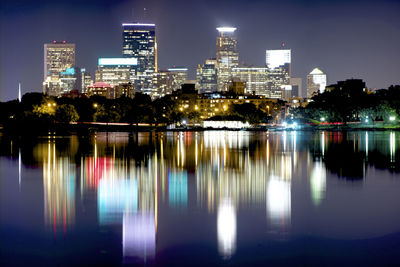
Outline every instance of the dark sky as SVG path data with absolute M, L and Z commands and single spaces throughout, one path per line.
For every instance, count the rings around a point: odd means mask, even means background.
M 157 23 L 157 31 L 159 68 L 164 69 L 171 66 L 188 66 L 190 79 L 195 79 L 195 67 L 209 57 L 215 57 L 216 26 L 234 26 L 238 28 L 237 33 L 240 62 L 258 66 L 265 65 L 265 50 L 279 48 L 283 41 L 292 49 L 292 68 L 293 76 L 303 78 L 303 84 L 307 74 L 315 67 L 319 67 L 328 74 L 328 84 L 351 77 L 364 79 L 370 88 L 386 88 L 392 84 L 400 84 L 400 1 L 392 0 L 337 0 L 333 1 L 321 0 L 263 0 L 200 0 L 196 1 L 186 0 L 71 0 L 67 1 L 31 0 L 0 0 L 0 101 L 17 98 L 18 81 L 22 82 L 23 92 L 34 91 L 40 92 L 43 75 L 43 44 L 55 40 L 71 42 L 76 44 L 76 61 L 78 66 L 87 68 L 93 75 L 96 68 L 98 57 L 121 57 L 122 30 L 121 23 L 136 21 Z M 147 16 L 143 14 L 143 8 L 147 8 Z

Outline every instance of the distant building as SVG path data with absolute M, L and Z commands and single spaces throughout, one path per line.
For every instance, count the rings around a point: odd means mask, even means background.
M 232 69 L 232 75 L 233 79 L 237 79 L 243 82 L 245 82 L 246 88 L 245 92 L 252 94 L 265 96 L 269 96 L 267 89 L 268 68 L 263 67 L 237 67 Z
M 239 59 L 239 55 L 237 49 L 237 41 L 234 33 L 237 28 L 229 27 L 218 27 L 217 30 L 219 34 L 217 38 L 216 57 L 218 73 L 218 91 L 227 91 L 228 87 L 228 82 L 230 81 L 232 74 L 231 72 L 233 68 L 238 66 Z
M 346 91 L 350 93 L 354 93 L 369 92 L 368 88 L 366 88 L 366 84 L 363 80 L 359 79 L 347 79 L 349 80 L 342 81 L 338 81 L 337 84 L 333 84 L 328 86 L 326 86 L 326 91 L 330 92 L 334 90 Z
M 200 65 L 200 63 L 197 68 L 196 77 L 196 82 L 198 87 L 200 91 L 200 93 L 207 93 L 216 92 L 218 89 L 218 82 L 217 63 L 216 59 L 207 59 L 204 64 Z
M 62 85 L 60 83 L 60 76 L 61 72 L 65 72 L 66 70 L 75 66 L 75 44 L 66 43 L 65 41 L 61 42 L 54 41 L 53 43 L 44 44 L 44 71 L 43 88 L 43 92 L 53 96 L 59 96 L 64 93 Z
M 153 83 L 154 93 L 152 96 L 152 98 L 162 97 L 168 94 L 170 94 L 174 91 L 180 89 L 183 84 L 187 81 L 187 68 L 170 68 L 167 70 L 158 70 L 153 76 Z
M 128 58 L 137 58 L 136 74 L 134 86 L 138 92 L 142 92 L 152 96 L 155 92 L 153 86 L 153 75 L 157 69 L 157 57 L 156 28 L 155 24 L 133 23 L 122 23 L 123 31 L 123 57 Z
M 96 95 L 105 97 L 109 99 L 113 99 L 114 97 L 114 92 L 113 88 L 110 84 L 103 82 L 97 82 L 87 88 L 87 93 L 89 97 L 92 96 Z
M 234 95 L 244 95 L 245 93 L 246 83 L 242 81 L 238 80 L 233 80 L 229 82 L 229 92 L 233 94 Z
M 120 84 L 133 83 L 135 82 L 135 69 L 137 65 L 137 58 L 98 58 L 98 68 L 96 72 L 96 82 L 105 82 L 109 84 L 114 87 Z
M 188 77 L 188 69 L 184 67 L 174 67 L 172 68 L 168 68 L 169 76 L 171 77 L 172 81 L 172 90 L 176 90 L 180 89 L 183 84 L 187 81 Z
M 321 71 L 320 69 L 316 68 L 314 68 L 307 77 L 307 98 L 311 98 L 314 95 L 319 93 L 323 93 L 327 84 L 327 78 L 326 74 Z
M 127 84 L 120 84 L 114 87 L 114 98 L 119 98 L 123 96 L 126 97 L 131 98 L 133 99 L 135 95 L 135 90 L 134 85 L 130 83 L 125 83 Z
M 268 69 L 268 86 L 269 97 L 274 98 L 282 98 L 283 91 L 287 89 L 289 84 L 289 80 L 291 75 L 291 49 L 279 49 L 277 50 L 266 50 L 266 65 Z
M 302 78 L 290 78 L 290 84 L 292 88 L 292 96 L 290 97 L 297 98 L 303 98 L 302 82 Z
M 85 68 L 81 68 L 81 91 L 82 93 L 86 93 L 87 91 L 87 87 L 91 85 L 93 85 L 93 80 L 91 74 L 87 72 Z

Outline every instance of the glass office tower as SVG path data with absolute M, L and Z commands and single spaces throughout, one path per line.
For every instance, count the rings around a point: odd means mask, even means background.
M 67 69 L 75 66 L 75 44 L 70 43 L 53 41 L 53 43 L 44 44 L 44 71 L 43 88 L 43 92 L 53 96 L 59 96 L 64 92 L 60 84 L 60 77 L 61 73 L 66 71 Z
M 216 59 L 206 59 L 205 64 L 199 65 L 201 64 L 198 65 L 196 75 L 196 80 L 197 86 L 199 89 L 201 94 L 202 93 L 207 93 L 216 92 L 218 89 L 218 85 L 217 66 L 216 68 L 217 63 Z
M 135 88 L 138 92 L 142 92 L 153 96 L 154 90 L 152 82 L 153 80 L 153 75 L 157 69 L 157 48 L 155 31 L 156 27 L 155 24 L 133 23 L 123 23 L 123 57 L 128 58 L 137 58 Z
M 217 38 L 216 58 L 217 62 L 218 76 L 218 91 L 228 91 L 228 83 L 232 77 L 231 76 L 232 67 L 233 68 L 238 66 L 238 59 L 237 42 L 235 34 L 236 28 L 230 27 L 218 27 L 217 30 L 219 34 Z
M 246 83 L 246 93 L 265 96 L 269 96 L 267 89 L 267 85 L 268 69 L 265 67 L 238 67 L 232 69 L 232 77 Z
M 285 89 L 290 85 L 291 65 L 291 49 L 279 49 L 277 50 L 266 50 L 266 64 L 269 73 L 268 78 L 268 87 L 269 97 L 274 98 L 282 98 L 282 94 Z

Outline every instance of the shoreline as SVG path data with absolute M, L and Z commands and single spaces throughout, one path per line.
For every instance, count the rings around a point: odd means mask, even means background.
M 305 132 L 314 131 L 393 131 L 400 131 L 400 124 L 387 124 L 383 123 L 375 125 L 362 125 L 356 124 L 348 125 L 306 125 L 294 128 L 284 128 L 281 126 L 274 125 L 245 128 L 213 128 L 209 127 L 205 128 L 200 126 L 192 126 L 178 127 L 170 129 L 165 125 L 157 125 L 159 126 L 141 123 L 143 124 L 103 123 L 75 123 L 73 124 L 61 124 L 39 125 L 34 129 L 32 125 L 13 125 L 9 127 L 0 125 L 0 132 L 19 135 L 42 134 L 49 134 L 53 133 L 62 134 L 74 133 L 81 134 L 88 134 L 96 132 L 184 132 L 222 131 L 233 131 L 266 132 L 301 131 Z

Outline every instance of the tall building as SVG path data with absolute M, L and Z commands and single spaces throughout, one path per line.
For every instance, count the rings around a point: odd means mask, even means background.
M 324 92 L 327 84 L 327 77 L 325 73 L 323 72 L 318 68 L 314 68 L 307 77 L 307 98 L 311 98 L 313 95 Z
M 155 24 L 131 23 L 123 23 L 123 57 L 128 58 L 132 57 L 137 59 L 135 86 L 137 91 L 151 95 L 155 94 L 152 82 L 153 80 L 153 75 L 157 69 L 157 47 L 155 30 L 156 28 Z
M 217 38 L 216 58 L 217 62 L 218 76 L 218 91 L 228 91 L 228 83 L 231 78 L 231 74 L 232 68 L 237 67 L 239 61 L 238 57 L 237 44 L 235 33 L 236 28 L 230 27 L 218 27 L 217 30 L 219 34 Z
M 175 67 L 173 68 L 168 68 L 168 71 L 170 76 L 172 80 L 172 90 L 176 90 L 180 89 L 183 84 L 187 81 L 188 77 L 188 69 L 184 67 Z
M 93 81 L 92 77 L 89 72 L 87 72 L 85 68 L 81 68 L 81 92 L 86 94 L 88 86 L 93 85 Z
M 59 96 L 64 92 L 62 87 L 60 83 L 60 76 L 61 72 L 65 72 L 69 68 L 75 67 L 75 44 L 71 44 L 64 42 L 66 41 L 61 42 L 53 41 L 53 43 L 44 44 L 44 71 L 43 88 L 43 92 L 53 96 Z
M 168 94 L 172 94 L 173 91 L 180 89 L 183 84 L 187 81 L 187 68 L 180 68 L 174 67 L 167 70 L 159 70 L 154 74 L 153 79 L 153 83 L 154 91 L 153 98 L 160 97 L 164 96 Z
M 197 86 L 199 89 L 201 94 L 202 93 L 207 93 L 216 92 L 218 89 L 218 82 L 217 67 L 217 63 L 216 59 L 207 59 L 204 64 L 200 65 L 200 63 L 197 68 L 196 75 L 196 80 Z
M 258 95 L 269 96 L 268 94 L 267 87 L 268 69 L 264 67 L 237 67 L 232 69 L 232 77 L 241 81 L 245 82 L 246 92 L 247 93 Z
M 266 64 L 269 73 L 268 84 L 269 97 L 274 98 L 282 98 L 283 91 L 287 89 L 290 82 L 291 70 L 291 49 L 279 49 L 277 50 L 266 50 Z
M 302 78 L 290 78 L 290 84 L 292 87 L 292 96 L 290 97 L 303 98 L 302 82 Z
M 114 87 L 120 84 L 134 83 L 136 77 L 135 73 L 135 69 L 137 65 L 137 58 L 98 58 L 98 68 L 96 72 L 96 82 L 104 82 L 108 83 L 113 87 Z

